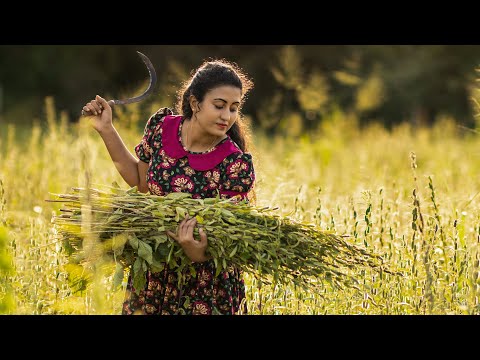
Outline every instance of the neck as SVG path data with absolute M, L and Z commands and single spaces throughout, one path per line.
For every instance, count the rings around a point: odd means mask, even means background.
M 220 140 L 218 136 L 213 136 L 206 138 L 199 135 L 199 131 L 195 129 L 194 125 L 191 119 L 185 123 L 184 130 L 184 145 L 189 151 L 200 152 L 205 152 L 211 150 L 219 140 Z

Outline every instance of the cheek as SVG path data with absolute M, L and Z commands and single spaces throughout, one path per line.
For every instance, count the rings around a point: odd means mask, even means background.
M 214 107 L 210 109 L 209 108 L 208 116 L 212 118 L 217 118 L 221 116 L 222 114 L 222 110 L 217 109 Z

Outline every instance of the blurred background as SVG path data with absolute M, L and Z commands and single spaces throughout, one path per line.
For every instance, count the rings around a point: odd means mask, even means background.
M 110 98 L 139 95 L 145 88 L 148 80 L 146 68 L 135 52 L 140 50 L 150 58 L 156 69 L 159 79 L 154 95 L 140 105 L 141 116 L 148 116 L 153 101 L 163 106 L 174 106 L 175 92 L 179 86 L 203 60 L 211 58 L 224 58 L 238 63 L 254 79 L 255 87 L 242 111 L 252 119 L 253 128 L 260 128 L 271 134 L 295 135 L 315 128 L 336 109 L 355 114 L 361 125 L 378 121 L 388 128 L 406 121 L 414 125 L 431 125 L 441 116 L 453 117 L 457 123 L 467 127 L 475 126 L 472 100 L 480 57 L 480 46 L 474 45 L 91 45 L 2 45 L 0 49 L 0 123 L 26 124 L 43 117 L 39 112 L 47 96 L 54 98 L 56 108 L 61 111 L 73 122 L 77 121 L 83 105 L 97 94 Z

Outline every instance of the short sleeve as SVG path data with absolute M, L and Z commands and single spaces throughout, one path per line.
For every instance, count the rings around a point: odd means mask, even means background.
M 241 199 L 248 200 L 247 195 L 248 193 L 253 187 L 255 179 L 255 173 L 253 163 L 252 155 L 248 153 L 234 153 L 224 160 L 222 165 L 225 166 L 222 176 L 222 180 L 219 191 L 222 198 L 238 197 Z
M 140 160 L 144 162 L 149 163 L 151 157 L 153 153 L 154 149 L 160 145 L 162 130 L 163 121 L 165 116 L 173 114 L 169 108 L 161 108 L 154 114 L 150 117 L 146 124 L 144 129 L 144 133 L 141 141 L 135 148 L 135 152 L 137 156 Z

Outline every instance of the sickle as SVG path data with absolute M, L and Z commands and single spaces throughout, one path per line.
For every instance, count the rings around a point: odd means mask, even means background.
M 126 99 L 121 99 L 109 100 L 108 103 L 110 106 L 117 105 L 123 105 L 138 102 L 143 100 L 149 96 L 153 92 L 157 79 L 156 73 L 152 63 L 147 56 L 137 50 L 138 54 L 141 58 L 145 64 L 148 70 L 150 78 L 149 86 L 141 95 L 134 97 Z M 82 109 L 82 115 L 84 116 L 91 115 L 91 112 L 86 112 Z

